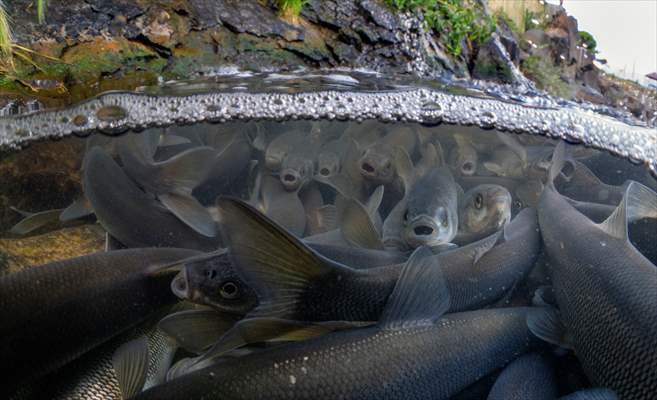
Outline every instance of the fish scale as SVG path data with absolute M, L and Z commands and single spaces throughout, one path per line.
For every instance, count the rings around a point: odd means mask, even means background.
M 137 399 L 281 399 L 446 399 L 493 370 L 500 368 L 535 345 L 537 341 L 528 330 L 525 322 L 528 314 L 543 312 L 538 309 L 517 308 L 480 311 L 447 315 L 433 324 L 390 330 L 374 327 L 341 332 L 221 362 L 214 366 L 187 375 L 142 393 Z
M 169 285 L 174 272 L 151 278 L 147 274 L 148 268 L 196 255 L 197 251 L 181 249 L 130 249 L 89 255 L 26 269 L 20 272 L 0 277 L 0 335 L 3 339 L 0 343 L 0 371 L 3 376 L 1 390 L 7 384 L 11 385 L 49 372 L 67 363 L 126 329 L 140 322 L 162 306 L 173 303 L 176 298 L 170 293 Z
M 551 261 L 552 276 L 557 300 L 565 326 L 572 337 L 575 351 L 585 371 L 595 384 L 611 388 L 623 399 L 652 399 L 657 391 L 657 325 L 657 269 L 625 240 L 612 237 L 570 206 L 554 189 L 545 189 L 539 209 L 539 220 L 546 249 Z

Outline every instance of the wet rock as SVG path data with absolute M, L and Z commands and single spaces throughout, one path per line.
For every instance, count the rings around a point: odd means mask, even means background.
M 497 32 L 499 36 L 500 41 L 507 51 L 511 60 L 514 64 L 518 65 L 520 60 L 520 47 L 518 42 L 514 34 L 509 27 L 504 19 L 499 19 L 497 26 Z
M 490 39 L 480 47 L 474 62 L 474 67 L 472 71 L 473 78 L 487 80 L 492 80 L 504 83 L 513 83 L 513 76 L 508 66 L 504 60 L 499 48 L 494 43 L 492 39 Z
M 274 36 L 282 38 L 289 41 L 296 41 L 304 39 L 303 29 L 284 22 L 274 14 L 272 10 L 256 2 L 246 1 L 222 1 L 212 2 L 193 0 L 190 3 L 201 23 L 208 27 L 213 27 L 220 23 L 237 33 L 249 33 L 261 37 Z

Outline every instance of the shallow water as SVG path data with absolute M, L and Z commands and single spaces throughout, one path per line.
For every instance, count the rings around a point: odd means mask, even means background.
M 479 290 L 451 300 L 458 312 L 537 305 L 537 289 L 559 283 L 557 263 L 572 259 L 573 248 L 549 249 L 556 233 L 542 230 L 566 211 L 593 225 L 605 221 L 626 197 L 629 244 L 648 264 L 657 265 L 657 208 L 654 200 L 643 209 L 630 202 L 640 197 L 625 194 L 631 180 L 655 192 L 657 183 L 650 171 L 655 165 L 654 131 L 572 108 L 534 108 L 518 103 L 501 102 L 481 93 L 476 97 L 411 87 L 418 83 L 395 83 L 337 75 L 322 77 L 324 88 L 339 91 L 292 94 L 307 88 L 302 79 L 293 86 L 289 77 L 272 76 L 262 86 L 234 83 L 227 90 L 243 86 L 245 94 L 217 94 L 217 88 L 188 86 L 159 88 L 158 95 L 113 94 L 70 109 L 0 119 L 5 131 L 0 141 L 25 147 L 6 146 L 0 156 L 0 288 L 41 265 L 90 254 L 151 247 L 192 249 L 206 254 L 226 246 L 258 252 L 272 243 L 251 232 L 247 221 L 230 214 L 231 207 L 216 199 L 240 199 L 252 215 L 266 215 L 255 234 L 274 224 L 326 257 L 357 270 L 401 263 L 418 247 L 428 246 L 436 257 L 476 246 L 487 249 L 475 257 L 473 272 L 518 263 L 517 271 L 465 278 L 480 280 Z M 80 395 L 84 398 L 120 398 L 115 369 L 107 357 L 121 344 L 145 332 L 152 338 L 153 320 L 165 315 L 150 309 L 117 326 L 107 322 L 93 343 L 66 356 L 65 363 L 53 360 L 52 367 L 2 388 L 9 392 L 32 391 L 35 398 Z M 270 295 L 271 286 L 258 293 L 258 275 L 249 275 L 249 257 L 236 250 L 230 261 L 239 276 L 216 282 L 213 277 L 222 270 L 204 269 L 194 282 L 192 261 L 186 275 L 168 276 L 164 305 L 171 306 L 173 294 L 235 318 L 254 309 L 247 297 Z M 566 365 L 553 380 L 561 395 L 592 386 L 609 386 L 627 398 L 650 398 L 629 395 L 628 382 L 610 379 L 617 371 L 592 371 L 590 356 L 541 349 L 550 359 L 557 357 Z M 556 191 L 571 202 L 556 214 L 543 204 L 558 138 L 568 139 L 563 169 L 554 176 Z M 617 308 L 641 298 L 643 310 L 654 310 L 650 282 L 648 292 L 634 293 L 636 286 L 596 288 L 615 292 Z M 487 393 L 495 379 L 489 377 L 511 360 L 482 370 L 488 379 L 470 379 L 451 389 L 450 397 L 465 389 Z M 116 288 L 102 279 L 42 276 L 34 279 L 69 279 L 73 288 L 89 285 L 102 298 Z M 38 289 L 47 303 L 52 292 L 51 313 L 85 309 L 84 303 L 70 310 L 56 303 L 65 300 L 69 289 Z M 152 360 L 147 382 L 162 383 L 171 363 L 173 351 L 161 365 Z M 307 321 L 327 321 L 343 316 L 337 310 L 293 313 Z M 493 267 L 483 255 L 507 242 L 517 246 Z M 557 300 L 538 299 L 561 308 L 578 290 L 556 288 Z M 577 246 L 607 247 L 607 238 L 583 233 Z M 23 300 L 0 294 L 0 317 L 11 320 L 8 310 Z M 534 227 L 526 234 L 517 221 L 535 211 Z M 194 354 L 181 342 L 175 361 Z M 369 91 L 348 92 L 359 79 Z M 173 262 L 175 258 L 146 265 L 143 270 Z M 24 326 L 16 325 L 8 334 L 18 338 Z M 636 385 L 654 386 L 654 375 Z M 9 346 L 1 350 L 13 356 L 21 352 Z M 286 115 L 315 120 L 279 120 Z M 71 298 L 89 298 L 70 288 Z M 454 297 L 458 281 L 448 284 Z M 322 304 L 314 310 L 330 309 L 333 304 Z M 589 288 L 582 287 L 581 296 L 590 296 Z M 114 307 L 104 299 L 101 308 Z M 64 329 L 72 320 L 52 329 Z M 598 291 L 603 304 L 607 294 Z

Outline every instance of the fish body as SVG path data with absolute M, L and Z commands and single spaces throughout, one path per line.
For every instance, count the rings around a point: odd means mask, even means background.
M 148 327 L 142 326 L 120 336 L 92 351 L 56 372 L 45 377 L 33 385 L 31 395 L 21 400 L 35 399 L 34 400 L 47 398 L 53 400 L 122 400 L 126 399 L 122 392 L 113 363 L 113 356 L 120 346 L 145 335 L 148 341 L 149 361 L 144 387 L 146 389 L 164 382 L 165 376 L 173 358 L 176 347 L 171 338 L 156 328 L 151 323 Z
M 306 321 L 377 321 L 404 267 L 400 264 L 368 269 L 355 269 L 336 263 L 321 255 L 246 204 L 233 199 L 220 199 L 218 204 L 222 220 L 222 229 L 237 271 L 258 294 L 259 306 L 250 313 Z M 503 231 L 467 246 L 432 256 L 433 265 L 441 265 L 452 298 L 450 312 L 456 312 L 475 309 L 496 301 L 527 275 L 537 257 L 541 246 L 535 210 L 526 208 Z
M 0 334 L 4 338 L 0 347 L 0 358 L 4 361 L 0 367 L 5 384 L 13 384 L 29 378 L 42 375 L 64 365 L 123 331 L 142 321 L 162 307 L 173 303 L 175 299 L 168 287 L 175 273 L 151 274 L 157 266 L 199 254 L 195 251 L 182 249 L 131 249 L 89 255 L 26 269 L 21 272 L 0 276 Z
M 162 399 L 173 398 L 200 399 L 300 399 L 304 398 L 325 399 L 381 399 L 394 398 L 417 399 L 447 399 L 482 376 L 495 370 L 531 348 L 535 341 L 525 325 L 529 313 L 542 312 L 534 309 L 516 308 L 479 311 L 448 315 L 431 324 L 394 329 L 387 329 L 379 326 L 334 333 L 315 339 L 291 344 L 218 363 L 214 366 L 191 373 L 141 394 L 135 399 Z
M 522 356 L 512 362 L 505 368 L 496 381 L 488 395 L 487 400 L 553 400 L 557 397 L 557 385 L 552 363 L 545 357 L 537 353 L 531 353 Z
M 108 154 L 99 147 L 93 147 L 85 157 L 83 182 L 86 197 L 88 198 L 101 225 L 117 240 L 128 247 L 179 247 L 209 251 L 218 248 L 220 243 L 218 238 L 212 238 L 198 233 L 170 212 L 152 196 L 141 190 L 124 172 Z
M 550 261 L 550 271 L 562 321 L 570 338 L 570 343 L 588 376 L 594 384 L 608 387 L 613 390 L 623 399 L 649 399 L 657 392 L 657 376 L 654 372 L 657 368 L 657 274 L 657 268 L 631 245 L 626 237 L 627 217 L 637 205 L 630 202 L 634 195 L 622 201 L 617 212 L 601 224 L 595 224 L 588 218 L 573 208 L 568 201 L 550 184 L 543 193 L 538 211 L 541 230 L 546 251 Z M 557 166 L 550 176 L 555 177 L 561 169 L 558 165 L 563 156 L 558 146 L 553 161 Z

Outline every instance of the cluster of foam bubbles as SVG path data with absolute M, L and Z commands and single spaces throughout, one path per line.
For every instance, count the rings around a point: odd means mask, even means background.
M 61 137 L 72 134 L 83 136 L 95 131 L 107 134 L 119 134 L 128 130 L 139 130 L 154 126 L 166 126 L 176 124 L 190 124 L 205 121 L 217 123 L 238 120 L 334 119 L 359 121 L 371 119 L 387 122 L 417 122 L 431 125 L 442 123 L 478 126 L 487 129 L 549 136 L 607 151 L 639 163 L 646 163 L 653 174 L 657 175 L 657 130 L 628 125 L 617 120 L 577 108 L 541 108 L 487 98 L 465 96 L 424 88 L 394 91 L 374 92 L 323 91 L 291 94 L 281 93 L 207 93 L 182 96 L 158 96 L 134 93 L 109 93 L 69 108 L 0 118 L 0 146 L 18 146 L 36 139 Z

